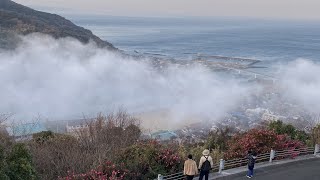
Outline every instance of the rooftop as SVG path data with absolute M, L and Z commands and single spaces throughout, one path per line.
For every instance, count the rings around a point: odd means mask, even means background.
M 171 131 L 159 131 L 151 134 L 151 138 L 156 139 L 158 139 L 163 141 L 168 140 L 172 140 L 170 139 L 175 138 L 179 136 L 175 133 Z
M 31 135 L 37 133 L 44 131 L 48 131 L 47 130 L 44 125 L 45 124 L 39 123 L 26 123 L 28 124 L 23 124 L 10 127 L 7 127 L 6 129 L 10 136 L 15 136 L 15 137 Z

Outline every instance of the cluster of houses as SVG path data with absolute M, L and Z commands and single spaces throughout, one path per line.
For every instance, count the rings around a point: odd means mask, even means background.
M 281 100 L 281 95 L 278 93 L 267 93 L 262 96 L 260 96 L 250 102 L 244 104 L 236 110 L 228 113 L 222 119 L 215 121 L 207 120 L 212 123 L 210 125 L 206 124 L 198 123 L 190 125 L 175 131 L 171 131 L 167 130 L 143 134 L 141 138 L 144 139 L 155 139 L 161 141 L 175 141 L 180 143 L 189 142 L 200 142 L 204 139 L 203 135 L 214 129 L 217 126 L 226 126 L 233 127 L 241 131 L 249 128 L 258 126 L 261 121 L 269 122 L 276 120 L 280 120 L 284 122 L 291 123 L 299 129 L 309 131 L 308 127 L 313 127 L 309 122 L 310 116 L 300 107 Z M 69 120 L 49 121 L 23 124 L 12 126 L 8 126 L 5 128 L 0 128 L 0 132 L 4 132 L 15 138 L 17 140 L 23 140 L 32 138 L 32 135 L 44 131 L 51 131 L 55 133 L 66 134 L 77 136 L 81 132 L 87 133 L 90 129 L 90 122 L 94 121 L 94 119 L 77 119 L 73 120 Z
M 3 126 L 2 130 L 1 131 L 12 137 L 17 141 L 30 140 L 34 134 L 36 134 L 45 131 L 51 131 L 55 133 L 65 134 L 69 134 L 75 136 L 77 135 L 77 132 L 84 131 L 88 131 L 89 127 L 88 126 L 88 120 L 84 119 L 78 119 L 76 120 L 70 120 L 52 121 L 25 123 L 23 123 Z
M 33 135 L 44 131 L 51 131 L 55 133 L 71 135 L 75 137 L 79 136 L 79 133 L 89 133 L 90 129 L 90 124 L 96 120 L 92 119 L 76 119 L 74 120 L 67 120 L 53 121 L 37 122 L 20 124 L 7 126 L 4 128 L 0 129 L 0 131 L 7 134 L 12 137 L 17 141 L 29 140 L 32 139 Z M 143 137 L 145 139 L 155 139 L 161 141 L 179 141 L 179 137 L 174 131 L 160 131 L 152 133 L 144 134 Z

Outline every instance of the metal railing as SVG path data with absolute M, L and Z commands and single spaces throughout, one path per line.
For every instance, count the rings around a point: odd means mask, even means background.
M 184 177 L 183 172 L 177 172 L 179 173 L 172 174 L 165 176 L 162 177 L 162 179 L 169 180 L 180 180 L 185 179 L 185 175 Z M 158 178 L 159 180 L 159 176 L 158 174 Z
M 179 172 L 177 173 L 172 174 L 164 176 L 163 176 L 159 174 L 158 177 L 158 179 L 167 180 L 180 180 L 185 179 L 185 177 L 183 173 L 184 172 Z M 217 164 L 215 164 L 212 169 L 211 171 L 216 172 L 218 172 L 219 168 L 219 165 Z
M 320 152 L 320 147 L 317 143 L 314 147 L 305 147 L 297 149 L 290 149 L 280 150 L 274 151 L 276 150 L 271 150 L 270 153 L 266 153 L 257 155 L 256 161 L 257 163 L 261 162 L 265 162 L 269 161 L 270 163 L 274 160 L 281 160 L 290 158 L 292 159 L 298 156 L 314 154 L 312 155 L 318 155 Z M 214 166 L 212 170 L 213 172 L 217 172 L 222 173 L 223 170 L 246 166 L 248 161 L 247 157 L 243 158 L 241 158 L 229 160 L 226 160 L 220 159 L 220 163 L 215 165 Z M 158 176 L 158 180 L 181 180 L 186 178 L 184 177 L 183 172 L 180 172 L 176 173 L 163 176 L 160 173 Z
M 295 149 L 291 149 L 276 151 L 275 154 L 274 158 L 277 159 L 296 158 L 294 157 L 298 156 L 312 154 L 316 153 L 315 152 L 315 148 L 313 147 L 304 147 L 306 148 Z
M 247 165 L 248 160 L 247 157 L 242 158 L 229 160 L 227 160 L 223 163 L 224 165 L 222 169 L 229 169 L 243 166 Z M 270 153 L 263 153 L 265 154 L 261 154 L 257 155 L 256 162 L 262 162 L 269 161 L 270 157 Z

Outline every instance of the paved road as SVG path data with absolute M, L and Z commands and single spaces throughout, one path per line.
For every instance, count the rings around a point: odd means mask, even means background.
M 263 168 L 257 169 L 253 178 L 250 179 L 255 180 L 320 180 L 320 158 L 316 158 L 316 159 L 294 162 L 295 163 L 286 164 L 278 166 L 274 166 Z M 249 178 L 245 177 L 245 175 L 247 175 L 245 173 L 241 173 L 235 176 L 231 177 L 220 178 L 222 179 L 227 180 L 245 180 Z

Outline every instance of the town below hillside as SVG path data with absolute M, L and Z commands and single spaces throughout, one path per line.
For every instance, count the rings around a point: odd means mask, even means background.
M 298 149 L 312 147 L 320 142 L 320 125 L 311 126 L 309 131 L 301 130 L 280 120 L 262 120 L 259 125 L 246 130 L 223 125 L 212 128 L 205 128 L 200 124 L 193 125 L 178 131 L 159 131 L 154 133 L 144 134 L 138 119 L 120 110 L 121 111 L 105 115 L 99 114 L 96 118 L 78 121 L 68 121 L 63 133 L 53 132 L 41 124 L 37 123 L 20 125 L 13 128 L 5 128 L 4 121 L 10 117 L 1 115 L 0 128 L 0 177 L 12 179 L 26 178 L 31 179 L 101 179 L 102 177 L 122 179 L 154 179 L 159 174 L 173 174 L 182 171 L 184 161 L 190 153 L 198 163 L 204 149 L 209 149 L 216 167 L 221 159 L 228 160 L 245 157 L 249 148 L 259 154 L 269 153 L 271 149 L 278 150 Z

